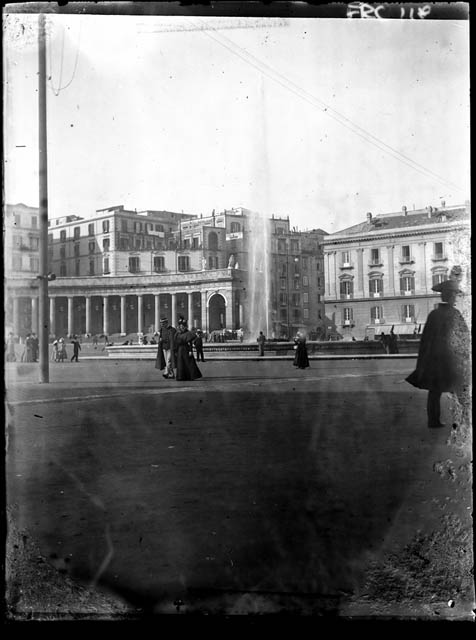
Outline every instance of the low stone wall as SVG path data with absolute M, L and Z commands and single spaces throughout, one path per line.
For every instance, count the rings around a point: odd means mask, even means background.
M 350 342 L 344 341 L 320 342 L 308 341 L 307 346 L 309 355 L 370 355 L 385 354 L 380 341 L 358 341 Z M 106 348 L 109 357 L 115 358 L 138 359 L 155 359 L 157 352 L 157 345 L 119 345 Z M 258 345 L 247 343 L 204 343 L 203 348 L 205 353 L 225 353 L 237 355 L 242 354 L 258 354 Z M 265 345 L 265 355 L 285 356 L 294 354 L 294 343 L 288 342 L 270 342 Z M 398 340 L 399 354 L 418 354 L 419 339 L 405 340 Z

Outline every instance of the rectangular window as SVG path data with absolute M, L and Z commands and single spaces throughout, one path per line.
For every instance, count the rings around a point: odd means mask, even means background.
M 94 275 L 95 273 L 95 265 L 94 260 L 90 260 L 89 263 L 89 275 Z
M 380 264 L 380 262 L 379 249 L 371 249 L 371 264 L 375 265 Z
M 30 249 L 33 250 L 38 250 L 39 246 L 39 238 L 35 237 L 30 237 Z
M 434 286 L 446 280 L 447 279 L 446 274 L 447 273 L 436 273 L 438 274 L 433 274 L 432 279 L 432 286 Z
M 295 240 L 291 240 L 291 251 L 294 252 L 299 252 L 299 241 Z
M 179 256 L 178 259 L 178 270 L 181 271 L 189 271 L 190 267 L 190 265 L 189 256 Z M 216 263 L 215 267 L 216 269 L 218 265 Z
M 303 257 L 301 258 L 302 264 L 302 270 L 304 271 L 308 271 L 308 259 L 307 257 Z
M 90 254 L 95 252 L 95 242 L 93 241 L 88 243 L 88 250 Z
M 121 231 L 126 232 L 128 231 L 128 221 L 125 219 L 121 219 Z
M 103 250 L 104 252 L 108 252 L 110 249 L 110 239 L 108 238 L 104 238 L 103 241 Z
M 66 265 L 65 263 L 61 263 L 60 266 L 60 277 L 66 277 Z
M 402 261 L 407 262 L 409 262 L 411 258 L 410 250 L 410 246 L 406 245 L 404 247 L 403 245 L 401 249 L 402 251 Z
M 35 229 L 38 227 L 38 220 L 37 216 L 32 216 L 31 219 L 31 227 Z
M 104 274 L 108 274 L 110 273 L 109 264 L 109 258 L 104 258 L 103 265 L 103 270 Z
M 78 257 L 80 254 L 80 244 L 78 243 L 74 245 L 74 255 Z
M 299 274 L 300 272 L 300 267 L 299 258 L 295 257 L 294 260 L 294 272 L 295 274 Z
M 129 248 L 129 239 L 127 238 L 121 237 L 120 240 L 120 250 L 128 250 Z
M 138 273 L 140 270 L 140 258 L 137 256 L 131 256 L 133 257 L 129 257 L 129 272 L 134 273 Z
M 51 244 L 53 243 L 53 234 L 48 234 L 48 243 Z
M 370 280 L 369 281 L 369 287 L 370 295 L 374 297 L 382 296 L 383 292 L 383 280 L 380 278 L 374 278 Z
M 286 241 L 283 239 L 279 239 L 278 242 L 278 252 L 286 252 Z
M 35 272 L 35 273 L 39 272 L 39 260 L 38 258 L 30 257 L 30 271 Z
M 89 236 L 93 236 L 94 234 L 94 223 L 90 223 L 89 225 L 88 223 L 88 234 Z
M 346 251 L 344 252 L 342 252 L 341 256 L 342 262 L 342 266 L 350 266 L 350 252 Z
M 294 289 L 299 290 L 300 288 L 300 279 L 295 277 L 294 280 Z
M 402 312 L 402 318 L 403 322 L 407 322 L 409 323 L 414 322 L 415 313 L 414 309 L 414 305 L 403 305 Z
M 444 253 L 443 244 L 442 242 L 436 242 L 438 243 L 434 243 L 434 258 L 437 259 L 441 259 L 444 257 Z
M 281 278 L 280 281 L 280 285 L 281 289 L 286 289 L 286 280 L 285 278 Z
M 199 238 L 197 237 L 193 237 L 193 241 L 192 246 L 193 249 L 198 249 L 199 245 Z
M 292 305 L 295 306 L 300 306 L 301 304 L 300 294 L 293 293 L 292 298 Z
M 20 271 L 21 269 L 22 263 L 21 265 L 22 260 L 21 256 L 15 255 L 13 255 L 12 260 L 12 266 L 13 270 Z
M 164 232 L 164 228 L 162 224 L 155 224 L 155 230 L 158 232 Z
M 165 258 L 162 256 L 154 256 L 153 263 L 154 271 L 157 272 L 161 272 L 165 271 Z
M 21 227 L 21 217 L 19 214 L 15 214 L 14 217 L 14 225 L 17 227 Z
M 80 261 L 78 260 L 76 260 L 75 265 L 75 276 L 78 277 L 80 276 Z
M 287 266 L 284 262 L 281 266 L 281 276 L 286 277 L 287 273 Z
M 135 248 L 136 250 L 140 250 L 142 245 L 141 238 L 137 237 L 135 239 Z
M 340 282 L 340 292 L 341 298 L 345 298 L 344 299 L 352 297 L 353 293 L 353 281 L 347 280 L 345 280 Z
M 65 242 L 66 240 L 66 230 L 61 230 L 60 233 L 60 240 L 61 242 Z
M 108 220 L 104 220 L 103 219 L 102 224 L 103 233 L 109 233 L 110 229 L 110 221 Z
M 286 305 L 287 303 L 287 294 L 281 292 L 279 296 L 280 305 Z
M 309 281 L 308 276 L 304 275 L 303 278 L 303 285 L 304 287 L 308 287 L 309 285 Z
M 281 321 L 287 322 L 287 310 L 284 306 L 284 308 L 281 308 L 280 313 L 280 317 Z
M 373 307 L 370 309 L 371 313 L 371 321 L 374 323 L 381 323 L 383 319 L 383 308 L 379 306 L 375 306 L 377 307 Z
M 60 258 L 64 259 L 66 256 L 66 248 L 63 246 L 61 246 L 60 249 Z
M 80 237 L 80 227 L 75 227 L 73 232 L 73 236 L 75 240 L 79 239 Z
M 413 293 L 415 288 L 415 283 L 414 276 L 404 276 L 400 278 L 400 284 L 401 294 L 404 295 L 409 295 Z
M 343 317 L 344 323 L 350 323 L 353 319 L 353 309 L 349 307 L 343 309 Z
M 304 308 L 303 311 L 303 316 L 305 320 L 309 319 L 309 310 L 308 308 Z

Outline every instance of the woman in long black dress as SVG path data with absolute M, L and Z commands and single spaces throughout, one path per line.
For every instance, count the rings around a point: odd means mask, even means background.
M 304 334 L 298 332 L 294 340 L 296 352 L 293 364 L 296 368 L 304 369 L 310 366 L 309 361 L 307 350 L 306 342 L 306 338 Z
M 175 336 L 176 358 L 176 380 L 180 381 L 189 380 L 201 379 L 202 375 L 197 365 L 193 353 L 192 346 L 195 338 L 195 334 L 188 330 L 186 321 L 181 321 L 178 326 L 178 331 Z

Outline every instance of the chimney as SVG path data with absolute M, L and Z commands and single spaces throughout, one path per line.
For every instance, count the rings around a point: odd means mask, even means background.
M 367 212 L 366 216 L 367 218 L 367 223 L 369 223 L 369 225 L 372 221 L 372 214 L 371 212 Z
M 404 204 L 404 206 L 402 206 L 402 211 L 405 217 L 406 215 L 407 217 L 407 208 Z
M 428 216 L 428 218 L 430 218 L 432 217 L 433 207 L 431 206 L 427 206 L 426 209 Z

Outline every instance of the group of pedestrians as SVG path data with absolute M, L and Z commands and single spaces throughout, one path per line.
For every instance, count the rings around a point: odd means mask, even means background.
M 180 315 L 177 328 L 169 324 L 168 318 L 164 317 L 160 318 L 160 329 L 158 335 L 158 347 L 155 368 L 161 370 L 164 379 L 174 379 L 178 381 L 189 381 L 201 378 L 202 374 L 194 356 L 194 348 L 197 354 L 197 360 L 204 362 L 203 343 L 202 331 L 194 329 L 190 330 L 184 317 Z
M 52 360 L 55 362 L 63 362 L 68 360 L 68 357 L 65 340 L 62 337 L 53 341 L 53 345 Z M 81 349 L 81 345 L 77 336 L 75 334 L 71 342 L 73 345 L 73 354 L 71 358 L 71 362 L 79 362 L 79 352 Z

